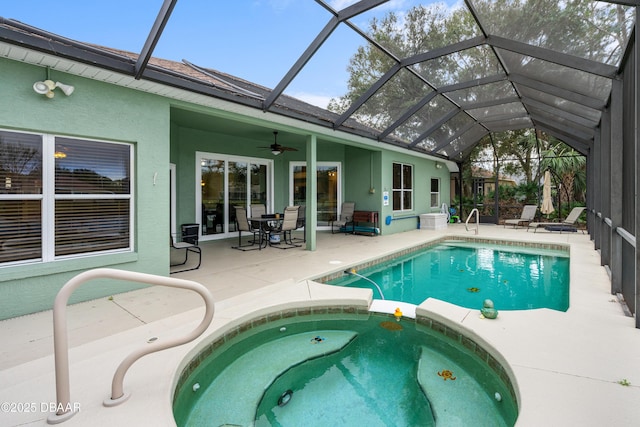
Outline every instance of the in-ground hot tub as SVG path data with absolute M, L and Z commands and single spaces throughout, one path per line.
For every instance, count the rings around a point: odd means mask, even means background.
M 495 350 L 477 339 L 443 323 L 423 316 L 397 321 L 392 315 L 374 314 L 359 308 L 347 307 L 290 309 L 250 320 L 201 346 L 201 350 L 186 365 L 178 379 L 174 394 L 174 415 L 178 426 L 224 425 L 289 426 L 363 425 L 428 426 L 436 423 L 481 426 L 512 426 L 517 418 L 516 390 L 510 370 Z

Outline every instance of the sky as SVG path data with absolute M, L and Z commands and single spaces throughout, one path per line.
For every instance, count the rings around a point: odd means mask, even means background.
M 186 60 L 196 65 L 224 72 L 270 88 L 274 88 L 330 19 L 332 15 L 313 0 L 178 0 L 160 40 L 153 53 L 154 57 L 178 61 Z M 14 19 L 35 27 L 75 40 L 140 53 L 163 2 L 159 0 L 1 0 L 0 5 L 0 17 Z M 341 24 L 284 92 L 318 106 L 325 107 L 330 99 L 347 93 L 348 67 L 349 59 L 363 42 L 360 36 Z M 353 23 L 366 30 L 368 21 L 375 16 L 379 18 L 390 11 L 401 13 L 417 3 L 430 4 L 437 1 L 391 0 L 374 10 L 353 19 Z M 336 11 L 356 2 L 356 0 L 327 0 Z M 450 6 L 460 0 L 445 0 Z

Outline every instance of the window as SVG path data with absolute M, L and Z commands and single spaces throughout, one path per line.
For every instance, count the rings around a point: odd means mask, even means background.
M 413 166 L 411 165 L 398 163 L 393 163 L 393 211 L 404 211 L 413 209 L 413 192 L 412 188 L 413 174 Z
M 45 134 L 41 135 L 0 131 L 0 264 L 27 261 L 50 261 L 62 257 L 106 251 L 130 251 L 132 246 L 131 229 L 132 208 L 131 173 L 133 147 L 129 144 L 75 139 Z
M 440 182 L 439 178 L 431 178 L 430 193 L 431 196 L 430 201 L 430 205 L 432 208 L 436 208 L 440 206 L 440 191 L 439 186 L 440 188 Z

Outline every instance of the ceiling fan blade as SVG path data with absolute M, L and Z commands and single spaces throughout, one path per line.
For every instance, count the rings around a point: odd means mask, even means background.
M 256 148 L 264 149 L 268 149 L 272 151 L 273 152 L 279 152 L 281 153 L 285 151 L 298 151 L 296 148 L 283 146 L 277 143 L 277 136 L 278 132 L 274 130 L 273 135 L 274 133 L 274 143 L 267 147 L 258 147 Z

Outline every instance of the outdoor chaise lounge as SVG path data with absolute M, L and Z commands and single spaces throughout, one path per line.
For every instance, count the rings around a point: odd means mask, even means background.
M 558 222 L 530 222 L 528 226 L 527 231 L 532 227 L 535 233 L 538 228 L 542 227 L 550 231 L 577 231 L 575 225 L 578 219 L 582 213 L 585 209 L 585 207 L 574 207 L 565 220 Z
M 507 225 L 513 225 L 515 229 L 522 223 L 527 224 L 534 220 L 537 209 L 537 205 L 525 205 L 520 218 L 510 219 L 506 219 L 504 222 L 504 228 Z

